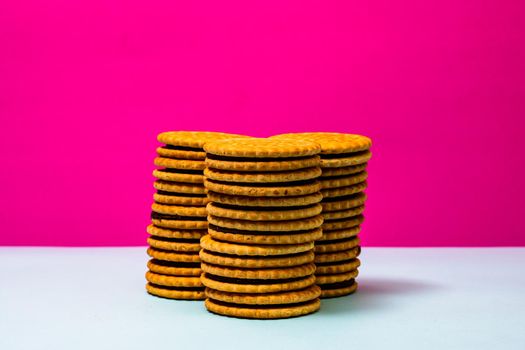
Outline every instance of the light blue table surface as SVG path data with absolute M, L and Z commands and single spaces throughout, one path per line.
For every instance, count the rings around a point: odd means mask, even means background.
M 145 248 L 5 248 L 0 248 L 0 349 L 157 349 L 262 349 L 266 350 L 291 349 L 525 349 L 525 248 L 477 249 L 363 249 L 359 292 L 352 296 L 323 301 L 321 311 L 312 315 L 293 319 L 266 321 L 243 320 L 218 316 L 208 313 L 201 302 L 171 301 L 150 296 L 144 291 L 146 257 Z

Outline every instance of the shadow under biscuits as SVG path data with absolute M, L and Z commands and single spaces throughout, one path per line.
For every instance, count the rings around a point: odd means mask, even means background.
M 331 315 L 329 314 L 356 313 L 388 308 L 397 304 L 401 304 L 401 300 L 395 297 L 400 295 L 423 294 L 432 293 L 441 288 L 441 286 L 415 280 L 405 279 L 383 278 L 358 278 L 359 285 L 357 291 L 353 294 L 335 298 L 323 299 L 321 309 L 321 313 Z

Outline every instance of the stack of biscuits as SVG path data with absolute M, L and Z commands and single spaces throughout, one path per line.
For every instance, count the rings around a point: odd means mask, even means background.
M 205 186 L 208 191 L 208 235 L 201 237 L 202 282 L 206 287 L 206 309 L 217 314 L 246 318 L 279 318 L 305 315 L 319 310 L 321 289 L 315 285 L 314 241 L 322 238 L 321 226 L 323 222 L 319 177 L 321 173 L 319 151 L 319 144 L 306 141 L 249 138 L 207 143 L 204 147 L 206 154 Z
M 364 219 L 363 214 L 366 197 L 364 191 L 367 186 L 367 163 L 371 156 L 371 139 L 360 135 L 333 133 L 300 133 L 273 136 L 272 139 L 307 140 L 318 143 L 321 147 L 321 162 L 322 174 L 320 178 L 323 198 L 322 202 L 324 222 L 323 227 L 323 236 L 315 242 L 316 283 L 322 288 L 322 298 L 338 297 L 353 293 L 357 288 L 356 278 L 358 274 L 360 246 L 358 235 L 361 229 L 361 225 Z
M 146 290 L 153 295 L 173 299 L 204 299 L 204 288 L 200 280 L 201 272 L 199 254 L 201 237 L 207 233 L 206 206 L 208 201 L 203 183 L 204 179 L 205 155 L 203 148 L 204 143 L 211 140 L 226 139 L 241 136 L 211 132 L 186 132 L 181 131 L 160 133 L 157 140 L 165 145 L 157 149 L 158 156 L 155 160 L 155 165 L 160 167 L 152 172 L 156 180 L 154 184 L 156 191 L 151 215 L 152 223 L 147 227 L 149 247 L 147 253 L 152 258 L 147 265 L 149 270 L 146 274 L 147 283 Z

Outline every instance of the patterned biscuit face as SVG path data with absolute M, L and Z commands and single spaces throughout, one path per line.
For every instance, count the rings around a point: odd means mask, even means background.
M 198 148 L 202 148 L 206 142 L 235 138 L 247 138 L 248 136 L 243 135 L 231 134 L 216 132 L 185 131 L 170 131 L 161 133 L 157 137 L 158 141 L 170 145 L 183 147 Z
M 236 139 L 213 142 L 205 144 L 204 148 L 207 153 L 213 154 L 218 156 L 235 157 L 266 158 L 301 157 L 315 155 L 321 151 L 320 145 L 316 143 L 302 140 L 288 140 L 253 138 L 248 138 L 244 139 Z
M 370 138 L 360 135 L 354 134 L 332 133 L 326 133 L 320 132 L 318 133 L 296 133 L 284 134 L 273 136 L 270 138 L 283 139 L 306 140 L 319 143 L 321 147 L 321 154 L 327 154 L 350 153 L 369 149 L 372 143 Z

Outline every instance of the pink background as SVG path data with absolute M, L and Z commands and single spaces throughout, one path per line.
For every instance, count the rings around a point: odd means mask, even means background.
M 476 246 L 525 245 L 525 166 L 522 154 L 525 149 L 525 2 L 519 0 L 425 1 L 115 1 L 13 0 L 0 2 L 0 245 L 144 245 L 153 190 L 151 173 L 157 132 L 168 130 L 218 130 L 264 136 L 284 132 L 315 130 L 363 133 L 374 138 L 374 157 L 370 165 L 369 200 L 363 234 L 364 244 L 376 246 Z

